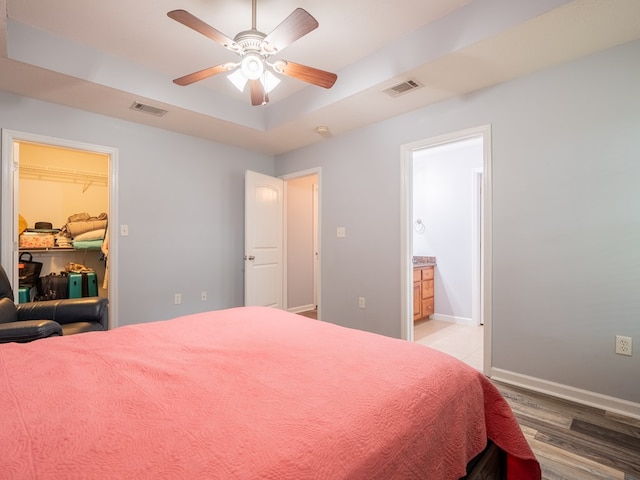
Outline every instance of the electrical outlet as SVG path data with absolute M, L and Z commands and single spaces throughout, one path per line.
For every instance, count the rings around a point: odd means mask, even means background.
M 177 304 L 181 304 L 181 299 L 182 301 L 181 294 L 182 293 L 176 293 L 174 296 L 174 304 L 179 305 Z
M 359 297 L 358 302 L 359 308 L 364 309 L 365 307 L 365 298 L 363 297 Z
M 346 228 L 344 227 L 337 227 L 337 236 L 338 238 L 342 238 L 346 237 Z
M 632 356 L 632 339 L 631 337 L 616 335 L 615 352 L 617 354 L 629 356 Z
M 201 294 L 201 301 L 203 302 L 207 301 L 207 293 L 206 291 L 202 291 Z

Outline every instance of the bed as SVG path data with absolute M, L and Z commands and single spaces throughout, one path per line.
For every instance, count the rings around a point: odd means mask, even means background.
M 506 402 L 485 376 L 453 358 L 424 346 L 339 326 L 266 307 L 240 307 L 78 335 L 45 339 L 25 344 L 0 344 L 0 469 L 3 479 L 60 478 L 105 479 L 331 479 L 411 479 L 506 478 L 510 480 L 540 479 L 540 468 Z

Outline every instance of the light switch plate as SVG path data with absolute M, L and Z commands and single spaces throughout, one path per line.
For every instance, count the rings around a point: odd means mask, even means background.
M 338 238 L 342 238 L 346 237 L 346 228 L 344 227 L 337 227 L 337 236 Z

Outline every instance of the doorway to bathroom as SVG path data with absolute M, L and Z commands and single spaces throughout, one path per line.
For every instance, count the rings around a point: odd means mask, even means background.
M 490 164 L 489 125 L 423 141 L 403 147 L 405 189 L 411 192 L 404 195 L 406 211 L 404 222 L 404 239 L 407 255 L 403 260 L 406 270 L 403 275 L 406 312 L 404 338 L 420 342 L 441 350 L 469 363 L 479 370 L 485 370 L 489 364 L 484 358 L 490 354 L 487 336 L 490 306 L 487 301 L 490 270 L 486 269 L 489 251 L 490 230 L 486 228 L 490 191 Z M 416 292 L 414 273 L 420 264 L 414 267 L 415 259 L 429 260 L 434 264 L 433 281 L 433 311 L 418 313 L 413 309 Z

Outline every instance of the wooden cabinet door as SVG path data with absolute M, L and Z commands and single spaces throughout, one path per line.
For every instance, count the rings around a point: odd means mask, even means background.
M 414 268 L 413 271 L 413 282 L 420 282 L 422 279 L 422 271 L 419 269 Z
M 413 315 L 414 321 L 422 317 L 421 305 L 422 307 L 421 286 L 420 282 L 414 282 L 414 287 L 413 298 L 414 302 L 413 309 Z

